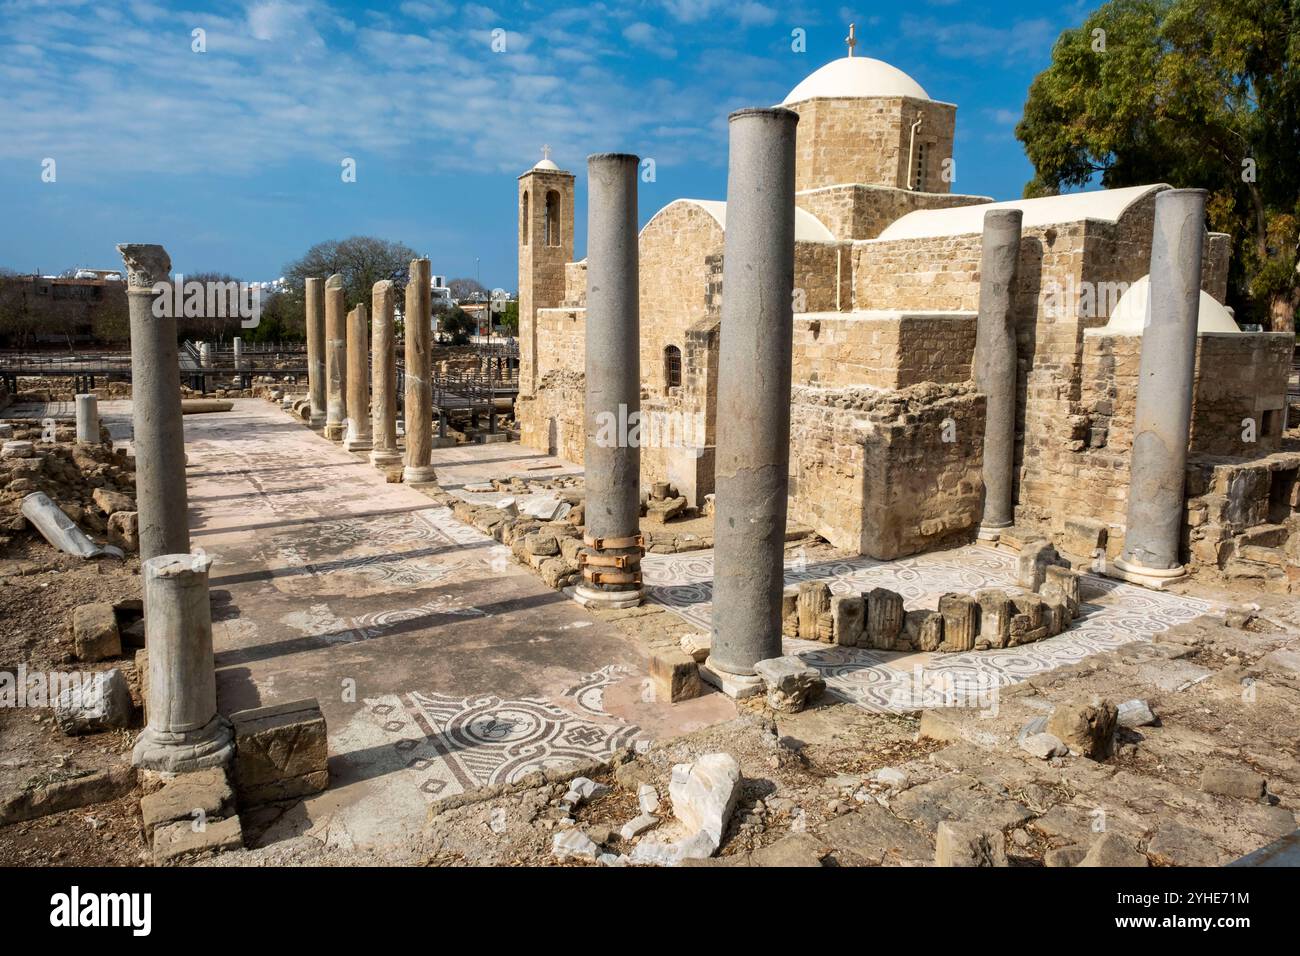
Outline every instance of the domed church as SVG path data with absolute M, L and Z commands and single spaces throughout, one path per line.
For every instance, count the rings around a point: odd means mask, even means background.
M 1123 543 L 1141 324 L 1124 316 L 1144 306 L 1156 196 L 1164 184 L 1009 201 L 951 192 L 956 105 L 936 100 L 906 72 L 878 60 L 854 55 L 852 35 L 848 55 L 816 69 L 779 102 L 798 114 L 790 515 L 844 550 L 887 559 L 971 541 L 981 523 L 984 398 L 971 382 L 984 212 L 1011 206 L 1024 214 L 1015 304 L 1018 348 L 1015 526 L 1050 536 L 1069 554 L 1119 553 Z M 714 198 L 680 198 L 658 210 L 639 237 L 642 401 L 642 484 L 668 481 L 696 507 L 713 492 L 719 330 L 727 204 Z M 584 454 L 583 390 L 586 263 L 573 260 L 574 176 L 547 158 L 518 177 L 521 390 L 516 409 L 525 446 L 581 463 Z M 1296 470 L 1272 463 L 1282 432 L 1292 343 L 1283 334 L 1239 331 L 1225 308 L 1230 237 L 1209 233 L 1204 244 L 1202 312 L 1191 455 L 1210 488 L 1216 466 L 1262 460 L 1278 482 L 1295 484 Z M 1209 561 L 1245 526 L 1214 518 L 1187 530 L 1187 547 Z M 1110 315 L 1132 286 L 1139 285 L 1116 323 Z M 1289 494 L 1266 481 L 1261 495 Z

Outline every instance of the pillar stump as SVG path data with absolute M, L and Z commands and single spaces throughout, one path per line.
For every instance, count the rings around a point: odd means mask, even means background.
M 637 211 L 637 155 L 594 154 L 588 158 L 588 289 L 585 337 L 585 478 L 586 492 L 584 546 L 579 555 L 583 582 L 574 590 L 577 602 L 602 609 L 639 606 L 643 597 L 640 565 L 643 551 L 640 533 L 640 454 L 636 443 L 625 440 L 630 430 L 618 426 L 639 420 L 640 384 L 639 349 L 639 297 Z
M 434 482 L 437 474 L 431 463 L 432 431 L 431 355 L 430 350 L 431 320 L 431 267 L 428 259 L 416 259 L 411 262 L 405 302 L 405 392 L 404 415 L 406 450 L 403 480 L 409 483 Z
M 753 665 L 782 655 L 781 606 L 787 510 L 793 315 L 792 310 L 794 241 L 794 167 L 797 114 L 786 108 L 740 110 L 729 117 L 728 195 L 718 376 L 715 524 L 715 562 L 711 649 L 700 676 L 732 696 L 747 696 L 763 690 Z
M 327 389 L 326 394 L 326 419 L 324 434 L 330 441 L 343 441 L 347 417 L 346 392 L 347 356 L 345 293 L 342 275 L 334 274 L 325 282 L 325 353 Z
M 373 449 L 369 458 L 376 467 L 386 468 L 401 465 L 402 457 L 397 446 L 396 423 L 396 365 L 394 327 L 394 288 L 391 280 L 383 280 L 374 284 L 372 291 L 372 417 L 372 433 Z
M 155 288 L 165 295 L 172 294 L 169 283 L 170 259 L 162 245 L 123 244 L 116 247 L 126 266 L 131 349 L 133 442 L 136 466 L 136 496 L 139 531 L 139 553 L 142 561 L 164 554 L 189 552 L 184 436 L 175 317 L 166 309 L 154 310 Z
M 1013 307 L 1018 268 L 1019 250 L 1023 212 L 1017 209 L 1001 209 L 985 212 L 981 256 L 981 276 L 976 341 L 973 363 L 973 379 L 977 388 L 986 398 L 986 416 L 983 446 L 984 505 L 978 536 L 981 540 L 997 541 L 1001 531 L 1014 523 L 1013 480 L 1016 418 L 1017 350 Z
M 348 318 L 347 353 L 348 364 L 347 377 L 347 414 L 344 447 L 349 452 L 369 451 L 372 447 L 372 433 L 369 388 L 369 360 L 370 356 L 368 311 L 365 303 L 360 303 L 350 312 Z
M 1121 555 L 1108 569 L 1113 576 L 1157 589 L 1186 574 L 1179 552 L 1184 513 L 1184 485 L 1191 421 L 1205 223 L 1206 190 L 1179 189 L 1161 192 L 1156 197 L 1149 291 L 1149 309 L 1141 346 L 1124 547 Z
M 235 336 L 232 341 L 234 363 L 237 370 L 242 369 L 243 363 L 243 343 L 241 337 Z
M 148 723 L 134 745 L 132 760 L 134 766 L 157 771 L 186 772 L 224 764 L 233 753 L 231 725 L 217 713 L 208 580 L 211 558 L 187 554 L 168 554 L 153 557 L 141 564 L 149 635 L 148 651 L 149 683 L 147 707 Z
M 324 279 L 308 277 L 305 281 L 305 321 L 307 345 L 307 367 L 309 399 L 310 405 L 309 420 L 311 428 L 323 428 L 326 421 L 326 389 L 324 313 Z
M 97 408 L 97 397 L 93 394 L 76 394 L 75 400 L 76 440 L 78 444 L 100 444 L 100 423 Z

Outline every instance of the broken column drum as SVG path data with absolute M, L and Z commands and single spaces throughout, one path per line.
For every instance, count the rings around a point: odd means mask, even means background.
M 432 437 L 432 408 L 430 340 L 432 315 L 431 286 L 431 267 L 429 259 L 416 259 L 411 262 L 406 292 L 404 373 L 405 381 L 404 419 L 406 442 L 406 453 L 403 481 L 411 483 L 436 481 L 436 472 L 431 463 Z
M 703 678 L 735 696 L 758 693 L 762 686 L 753 665 L 782 655 L 780 610 L 787 511 L 793 314 L 794 202 L 795 143 L 798 114 L 786 108 L 743 110 L 730 115 L 727 220 L 723 264 L 723 288 L 718 373 L 714 583 L 711 652 L 701 671 Z
M 347 357 L 345 294 L 343 279 L 338 273 L 329 277 L 325 285 L 325 354 L 327 383 L 325 437 L 332 441 L 343 441 L 347 416 L 346 393 Z
M 101 439 L 99 417 L 97 407 L 97 397 L 93 394 L 76 394 L 75 402 L 76 440 L 78 444 L 99 444 Z
M 310 425 L 314 428 L 323 428 L 326 420 L 326 374 L 324 356 L 325 348 L 323 279 L 308 277 L 305 281 L 305 318 L 307 345 L 307 363 L 310 410 Z
M 392 467 L 400 464 L 402 459 L 397 447 L 396 424 L 396 365 L 394 331 L 394 286 L 390 280 L 383 280 L 373 285 L 372 294 L 373 327 L 372 332 L 372 433 L 373 449 L 369 458 L 376 467 Z
M 579 555 L 583 578 L 574 595 L 581 604 L 609 608 L 634 607 L 642 601 L 640 514 L 640 452 L 633 442 L 625 441 L 617 422 L 638 420 L 640 403 L 638 238 L 637 231 L 637 175 L 640 159 L 635 155 L 607 153 L 588 157 L 589 201 L 585 367 L 585 476 L 586 490 L 584 547 Z
M 142 564 L 148 633 L 149 694 L 147 704 L 148 723 L 134 745 L 132 762 L 135 766 L 158 771 L 184 772 L 224 764 L 232 755 L 232 732 L 230 724 L 217 713 L 216 692 L 208 582 L 211 559 L 203 555 L 169 554 L 154 557 Z
M 997 540 L 1000 530 L 1012 526 L 1014 518 L 1013 479 L 1016 418 L 1017 366 L 1016 334 L 1013 310 L 1023 213 L 1017 209 L 988 210 L 984 215 L 978 316 L 972 375 L 976 387 L 986 397 L 986 415 L 983 451 L 984 506 L 979 535 L 982 540 Z
M 1180 189 L 1161 192 L 1156 198 L 1150 274 L 1149 310 L 1142 336 L 1123 555 L 1114 562 L 1116 573 L 1131 580 L 1156 586 L 1185 574 L 1179 551 L 1184 512 L 1184 484 L 1192 410 L 1205 214 L 1206 190 Z
M 142 561 L 157 555 L 188 552 L 189 544 L 184 438 L 176 322 L 169 309 L 154 310 L 155 287 L 162 283 L 163 294 L 171 295 L 169 283 L 170 259 L 161 245 L 125 244 L 116 246 L 126 266 L 130 331 L 132 378 L 132 409 L 140 556 Z
M 369 364 L 370 350 L 368 312 L 364 303 L 358 305 L 348 314 L 347 343 L 348 370 L 347 375 L 347 414 L 344 447 L 347 451 L 369 451 L 372 447 L 372 433 L 369 388 Z

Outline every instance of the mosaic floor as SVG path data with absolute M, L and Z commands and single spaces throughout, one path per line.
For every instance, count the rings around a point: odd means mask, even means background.
M 796 654 L 821 671 L 831 692 L 840 698 L 877 711 L 913 710 L 939 681 L 970 688 L 1003 686 L 1136 640 L 1142 640 L 1215 609 L 1209 601 L 1155 592 L 1094 575 L 1085 575 L 1081 585 L 1082 613 L 1067 633 L 1034 644 L 1001 650 L 947 655 L 883 652 L 787 639 L 785 652 Z M 833 593 L 847 593 L 885 586 L 903 595 L 907 609 L 935 609 L 941 595 L 952 590 L 967 593 L 988 586 L 1016 590 L 1016 557 L 990 548 L 975 545 L 892 561 L 880 561 L 860 556 L 813 564 L 797 557 L 787 562 L 785 584 L 793 588 L 803 581 L 826 580 Z M 713 558 L 711 550 L 682 555 L 646 555 L 642 565 L 648 595 L 703 631 L 710 629 Z

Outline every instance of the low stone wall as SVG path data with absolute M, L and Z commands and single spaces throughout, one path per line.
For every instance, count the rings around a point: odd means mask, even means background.
M 827 312 L 795 315 L 792 380 L 795 384 L 831 388 L 866 386 L 883 389 L 902 388 L 923 382 L 954 383 L 969 380 L 975 341 L 975 312 L 920 312 L 864 311 L 850 313 Z
M 885 559 L 921 552 L 968 538 L 980 515 L 984 399 L 969 382 L 955 385 L 924 384 L 889 392 L 865 388 L 823 389 L 796 387 L 792 390 L 791 465 L 791 519 L 811 526 L 836 547 Z

